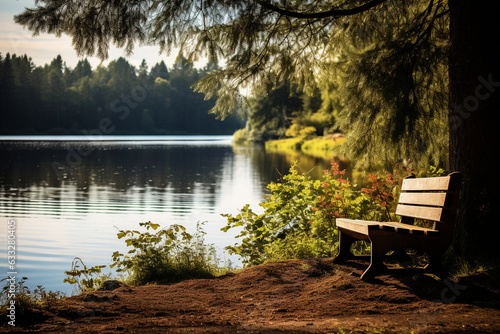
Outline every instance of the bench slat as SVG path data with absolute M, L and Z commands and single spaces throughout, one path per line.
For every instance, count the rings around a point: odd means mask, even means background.
M 364 235 L 368 235 L 369 230 L 380 230 L 400 233 L 418 235 L 434 235 L 440 232 L 434 230 L 418 226 L 415 226 L 397 222 L 381 222 L 360 220 L 344 219 L 339 218 L 337 221 L 337 227 L 347 229 Z
M 447 193 L 430 193 L 426 192 L 422 193 L 412 193 L 406 192 L 408 193 L 401 193 L 399 199 L 399 204 L 413 204 L 418 205 L 441 206 L 445 206 L 446 201 L 447 197 Z
M 353 219 L 343 219 L 337 218 L 336 221 L 336 225 L 340 228 L 344 228 L 364 235 L 368 235 L 369 231 L 369 226 L 377 226 L 378 228 L 378 223 L 373 221 L 351 220 Z
M 396 211 L 396 215 L 415 218 L 440 222 L 443 218 L 443 209 L 436 207 L 430 207 L 416 206 L 412 205 L 398 204 Z
M 450 175 L 445 177 L 418 178 L 406 178 L 403 180 L 401 190 L 404 191 L 446 191 L 449 189 L 450 179 Z
M 382 222 L 384 223 L 380 223 L 380 225 L 381 229 L 389 231 L 401 232 L 406 233 L 410 233 L 414 235 L 435 235 L 439 233 L 438 231 L 431 229 L 418 226 L 415 226 L 397 222 Z

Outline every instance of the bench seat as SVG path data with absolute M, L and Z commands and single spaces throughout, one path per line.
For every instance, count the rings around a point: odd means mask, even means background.
M 381 222 L 361 220 L 346 219 L 342 218 L 337 218 L 336 223 L 338 228 L 341 229 L 351 230 L 367 236 L 368 236 L 370 230 L 380 230 L 394 232 L 399 233 L 416 235 L 437 236 L 439 233 L 439 231 L 433 229 L 417 226 L 405 224 L 398 222 Z

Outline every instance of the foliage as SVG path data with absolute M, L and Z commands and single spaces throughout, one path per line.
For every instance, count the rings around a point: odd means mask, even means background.
M 76 284 L 78 289 L 78 293 L 95 290 L 99 288 L 106 279 L 109 278 L 109 275 L 105 275 L 101 273 L 102 269 L 106 267 L 105 265 L 98 265 L 91 267 L 86 266 L 81 258 L 75 257 L 72 262 L 71 269 L 70 271 L 65 271 L 65 273 L 68 277 L 63 280 L 63 283 Z
M 265 144 L 266 151 L 279 151 L 283 152 L 290 151 L 296 151 L 294 152 L 300 151 L 301 146 L 304 142 L 304 138 L 302 137 L 292 137 L 294 138 L 289 138 L 267 141 Z
M 119 230 L 117 237 L 124 240 L 127 247 L 131 248 L 125 255 L 116 250 L 112 255 L 112 262 L 109 268 L 116 268 L 116 272 L 131 284 L 165 283 L 178 281 L 189 278 L 206 278 L 226 272 L 231 269 L 231 263 L 226 263 L 224 268 L 220 268 L 215 248 L 211 245 L 206 245 L 204 238 L 205 233 L 202 229 L 203 223 L 198 223 L 194 235 L 189 234 L 183 226 L 175 224 L 165 228 L 159 229 L 161 225 L 148 222 L 138 224 L 147 230 L 143 232 L 136 230 Z M 103 265 L 87 267 L 81 259 L 77 257 L 73 260 L 71 270 L 64 273 L 69 276 L 64 280 L 65 283 L 76 284 L 78 288 L 78 293 L 94 290 L 100 287 L 104 281 L 110 278 L 110 274 L 102 274 L 102 268 L 107 267 Z
M 268 85 L 266 92 L 257 98 L 249 100 L 248 105 L 245 109 L 247 121 L 245 129 L 246 141 L 256 143 L 263 143 L 272 139 L 284 137 L 287 129 L 291 123 L 292 115 L 302 109 L 302 102 L 300 96 L 300 90 L 296 85 L 292 85 L 288 82 L 280 82 L 276 86 Z
M 294 122 L 287 130 L 285 134 L 288 137 L 301 137 L 305 138 L 310 137 L 316 134 L 317 130 L 314 126 L 301 126 L 295 123 Z
M 245 146 L 250 144 L 248 137 L 249 138 L 248 130 L 244 128 L 245 129 L 240 129 L 234 132 L 233 137 L 233 141 L 234 145 L 239 146 Z
M 398 165 L 393 173 L 390 173 L 384 170 L 384 175 L 373 174 L 369 173 L 367 176 L 369 180 L 370 186 L 361 189 L 361 192 L 366 194 L 371 199 L 373 207 L 372 215 L 371 219 L 379 221 L 398 221 L 394 215 L 395 207 L 395 199 L 399 197 L 400 187 L 401 180 L 405 177 L 411 175 L 411 170 Z
M 28 279 L 27 277 L 23 277 L 14 286 L 5 278 L 0 281 L 1 282 L 6 281 L 6 284 L 0 292 L 0 302 L 1 308 L 0 315 L 4 312 L 9 305 L 11 300 L 15 301 L 16 316 L 25 316 L 36 309 L 45 308 L 50 308 L 60 301 L 61 299 L 65 297 L 65 294 L 59 291 L 46 291 L 43 286 L 39 285 L 34 289 L 32 290 L 25 284 Z
M 340 171 L 337 163 L 332 162 L 331 168 L 323 171 L 322 180 L 312 179 L 305 173 L 299 173 L 297 165 L 293 165 L 287 175 L 283 176 L 282 182 L 273 182 L 268 185 L 270 195 L 265 196 L 265 201 L 259 204 L 265 211 L 260 214 L 254 212 L 249 205 L 244 206 L 237 215 L 223 214 L 227 219 L 227 225 L 221 230 L 226 231 L 237 227 L 240 231 L 236 238 L 241 238 L 241 243 L 227 247 L 230 253 L 240 255 L 245 265 L 254 265 L 269 261 L 274 261 L 292 258 L 303 258 L 319 256 L 334 256 L 338 241 L 338 231 L 336 227 L 336 218 L 342 218 L 393 221 L 394 200 L 398 195 L 400 180 L 412 171 L 400 167 L 393 173 L 386 173 L 382 176 L 368 175 L 370 186 L 356 191 L 349 180 L 344 178 L 346 170 Z M 356 252 L 366 252 L 366 245 L 357 245 Z
M 163 283 L 177 281 L 188 278 L 203 278 L 212 277 L 217 270 L 217 261 L 214 246 L 207 246 L 204 242 L 204 233 L 201 228 L 201 224 L 197 224 L 197 232 L 193 235 L 189 234 L 183 226 L 175 224 L 165 228 L 159 229 L 160 225 L 148 222 L 138 224 L 146 229 L 145 233 L 135 230 L 120 230 L 117 235 L 119 239 L 125 238 L 126 246 L 132 248 L 125 254 L 115 251 L 112 256 L 113 262 L 110 267 L 117 267 L 116 271 L 126 273 L 130 283 L 138 285 L 155 282 Z
M 244 131 L 240 131 L 236 134 L 239 142 L 267 142 L 276 138 L 291 137 L 299 137 L 306 138 L 324 134 L 333 128 L 339 111 L 341 107 L 338 103 L 333 102 L 334 89 L 332 86 L 324 87 L 325 92 L 316 88 L 311 96 L 307 94 L 301 88 L 282 81 L 275 86 L 270 86 L 264 94 L 256 98 L 250 98 L 246 109 L 247 121 Z
M 333 156 L 338 156 L 341 147 L 345 140 L 343 136 L 328 135 L 326 136 L 316 137 L 305 141 L 300 148 L 302 152 L 308 155 L 313 156 L 325 158 L 327 159 Z
M 338 118 L 338 114 L 342 108 L 339 102 L 338 91 L 334 85 L 321 85 L 315 89 L 311 95 L 305 93 L 301 95 L 302 103 L 302 108 L 299 112 L 295 112 L 292 124 L 286 133 L 286 136 L 293 137 L 310 135 L 315 134 L 320 136 L 334 131 Z
M 300 131 L 296 137 L 273 140 L 271 140 L 265 143 L 266 151 L 277 151 L 286 153 L 289 152 L 299 153 L 301 152 L 309 156 L 314 157 L 322 158 L 327 160 L 332 158 L 332 156 L 340 156 L 340 149 L 345 139 L 343 136 L 336 135 L 318 136 L 312 135 L 312 127 L 302 128 L 302 136 Z M 295 124 L 293 124 L 290 129 L 296 129 Z
M 341 44 L 343 52 L 339 52 L 337 60 L 329 65 L 330 70 L 339 75 L 333 76 L 327 71 L 321 80 L 334 81 L 339 87 L 344 107 L 339 115 L 339 129 L 348 136 L 344 150 L 360 166 L 387 168 L 399 162 L 417 169 L 424 169 L 429 165 L 440 165 L 447 162 L 448 140 L 447 107 L 448 85 L 448 72 L 447 67 L 449 39 L 447 10 L 447 1 L 416 2 L 391 1 L 384 10 L 377 11 L 364 17 L 368 21 L 342 19 L 345 24 L 349 23 L 346 33 L 337 33 L 332 36 L 332 43 Z
M 227 231 L 232 228 L 243 228 L 237 238 L 242 238 L 241 243 L 227 248 L 232 253 L 240 255 L 245 264 L 250 265 L 285 258 L 300 258 L 312 256 L 332 255 L 337 237 L 334 222 L 326 213 L 336 209 L 338 215 L 348 211 L 359 212 L 366 210 L 364 197 L 355 198 L 348 182 L 334 179 L 333 173 L 338 173 L 334 164 L 331 171 L 325 171 L 323 183 L 319 180 L 312 180 L 304 173 L 299 173 L 297 166 L 293 164 L 289 173 L 283 177 L 283 181 L 278 183 L 273 182 L 268 185 L 270 193 L 260 205 L 264 209 L 264 213 L 258 214 L 247 205 L 241 209 L 239 215 L 223 214 L 229 220 L 222 231 Z M 339 208 L 341 199 L 344 205 Z

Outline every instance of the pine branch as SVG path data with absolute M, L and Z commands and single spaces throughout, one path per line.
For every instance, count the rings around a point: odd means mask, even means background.
M 268 9 L 278 13 L 281 15 L 291 17 L 302 19 L 321 18 L 325 18 L 337 16 L 350 16 L 358 14 L 369 10 L 374 7 L 387 1 L 388 0 L 375 0 L 358 7 L 347 9 L 334 9 L 322 12 L 311 13 L 295 12 L 280 8 L 265 1 L 258 1 L 259 4 Z

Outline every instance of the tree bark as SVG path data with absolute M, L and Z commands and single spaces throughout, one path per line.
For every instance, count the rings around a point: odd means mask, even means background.
M 470 262 L 476 260 L 492 260 L 497 262 L 500 257 L 500 211 L 496 209 L 500 206 L 499 195 L 500 189 L 495 167 L 499 159 L 500 93 L 500 77 L 499 68 L 500 60 L 499 25 L 498 21 L 499 5 L 498 1 L 449 0 L 451 45 L 449 60 L 450 95 L 449 106 L 450 144 L 450 170 L 462 172 L 463 180 L 460 199 L 460 203 L 451 255 Z

